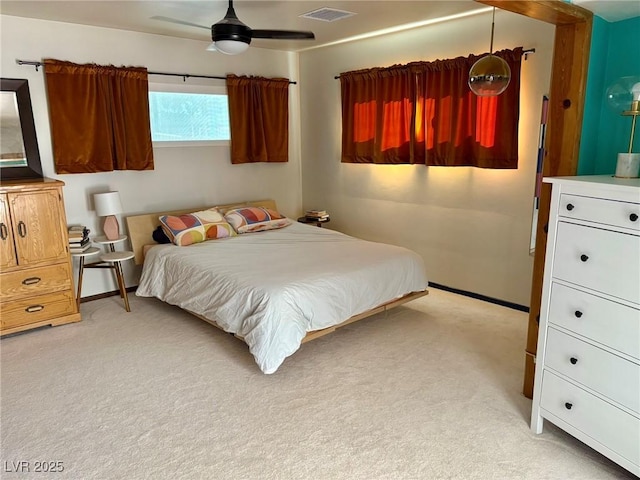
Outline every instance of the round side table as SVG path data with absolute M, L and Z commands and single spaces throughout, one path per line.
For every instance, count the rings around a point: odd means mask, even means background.
M 71 256 L 79 258 L 79 271 L 78 276 L 77 295 L 76 299 L 78 311 L 80 307 L 81 292 L 83 276 L 85 265 L 85 258 L 100 253 L 101 249 L 94 247 L 89 247 L 86 251 L 82 252 L 71 253 Z
M 121 262 L 134 258 L 135 254 L 131 251 L 113 251 L 111 252 L 100 254 L 100 260 L 110 265 L 110 266 L 114 271 L 122 299 L 123 298 L 125 306 L 127 312 L 130 312 L 130 308 L 125 284 Z
M 322 223 L 327 223 L 331 220 L 330 219 L 329 217 L 321 219 L 315 219 L 302 216 L 304 217 L 298 217 L 297 221 L 301 223 L 310 224 L 314 224 L 318 227 L 322 227 Z

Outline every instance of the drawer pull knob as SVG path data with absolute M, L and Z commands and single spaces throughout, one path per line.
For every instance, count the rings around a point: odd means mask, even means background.
M 40 277 L 31 277 L 24 279 L 22 282 L 23 285 L 33 285 L 38 283 L 42 280 L 41 279 Z
M 575 317 L 577 318 L 581 318 L 583 314 L 584 313 L 578 310 L 577 309 L 574 313 Z
M 629 220 L 633 222 L 636 222 L 638 219 L 639 218 L 637 214 L 633 213 L 629 215 Z
M 572 357 L 570 358 L 570 362 L 572 365 L 576 365 L 578 361 L 578 359 L 574 357 Z
M 24 310 L 28 313 L 33 313 L 41 311 L 45 308 L 43 305 L 33 305 L 28 307 Z
M 571 211 L 575 208 L 573 204 L 569 203 L 568 205 L 567 203 L 566 209 L 569 211 Z
M 26 225 L 23 221 L 19 221 L 17 230 L 18 228 L 18 233 L 20 237 L 25 238 L 27 235 L 27 230 Z
M 5 223 L 0 223 L 0 237 L 2 240 L 6 240 L 8 237 L 8 231 L 7 227 Z
M 583 262 L 587 262 L 589 258 L 587 255 L 583 254 L 580 256 L 580 260 Z
M 566 402 L 565 405 L 565 407 L 567 410 L 571 410 L 572 406 L 573 407 L 572 403 Z

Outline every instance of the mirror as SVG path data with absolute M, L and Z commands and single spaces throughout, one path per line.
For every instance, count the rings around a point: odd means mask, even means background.
M 1 78 L 0 99 L 0 178 L 7 179 L 41 178 L 43 177 L 28 84 L 27 79 L 13 79 Z

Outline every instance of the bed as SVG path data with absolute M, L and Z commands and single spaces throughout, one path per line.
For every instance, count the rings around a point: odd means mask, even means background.
M 293 221 L 285 228 L 241 234 L 182 247 L 171 244 L 150 246 L 153 231 L 160 224 L 159 217 L 166 214 L 179 215 L 195 209 L 130 216 L 126 219 L 136 262 L 144 264 L 136 296 L 154 297 L 183 309 L 242 339 L 248 346 L 259 368 L 266 374 L 274 373 L 287 357 L 299 349 L 302 343 L 335 331 L 339 327 L 381 312 L 427 294 L 427 280 L 422 258 L 413 251 L 400 247 L 358 239 L 335 231 Z M 240 204 L 277 210 L 274 200 L 262 200 Z M 237 205 L 218 206 L 223 212 Z

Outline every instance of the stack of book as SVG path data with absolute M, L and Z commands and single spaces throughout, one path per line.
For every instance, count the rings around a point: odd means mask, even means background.
M 86 226 L 80 225 L 73 225 L 68 228 L 69 246 L 70 253 L 81 253 L 89 249 L 91 245 L 91 242 L 89 236 L 90 230 Z
M 327 211 L 325 210 L 306 210 L 305 215 L 306 219 L 312 221 L 324 221 L 329 219 L 329 215 Z

